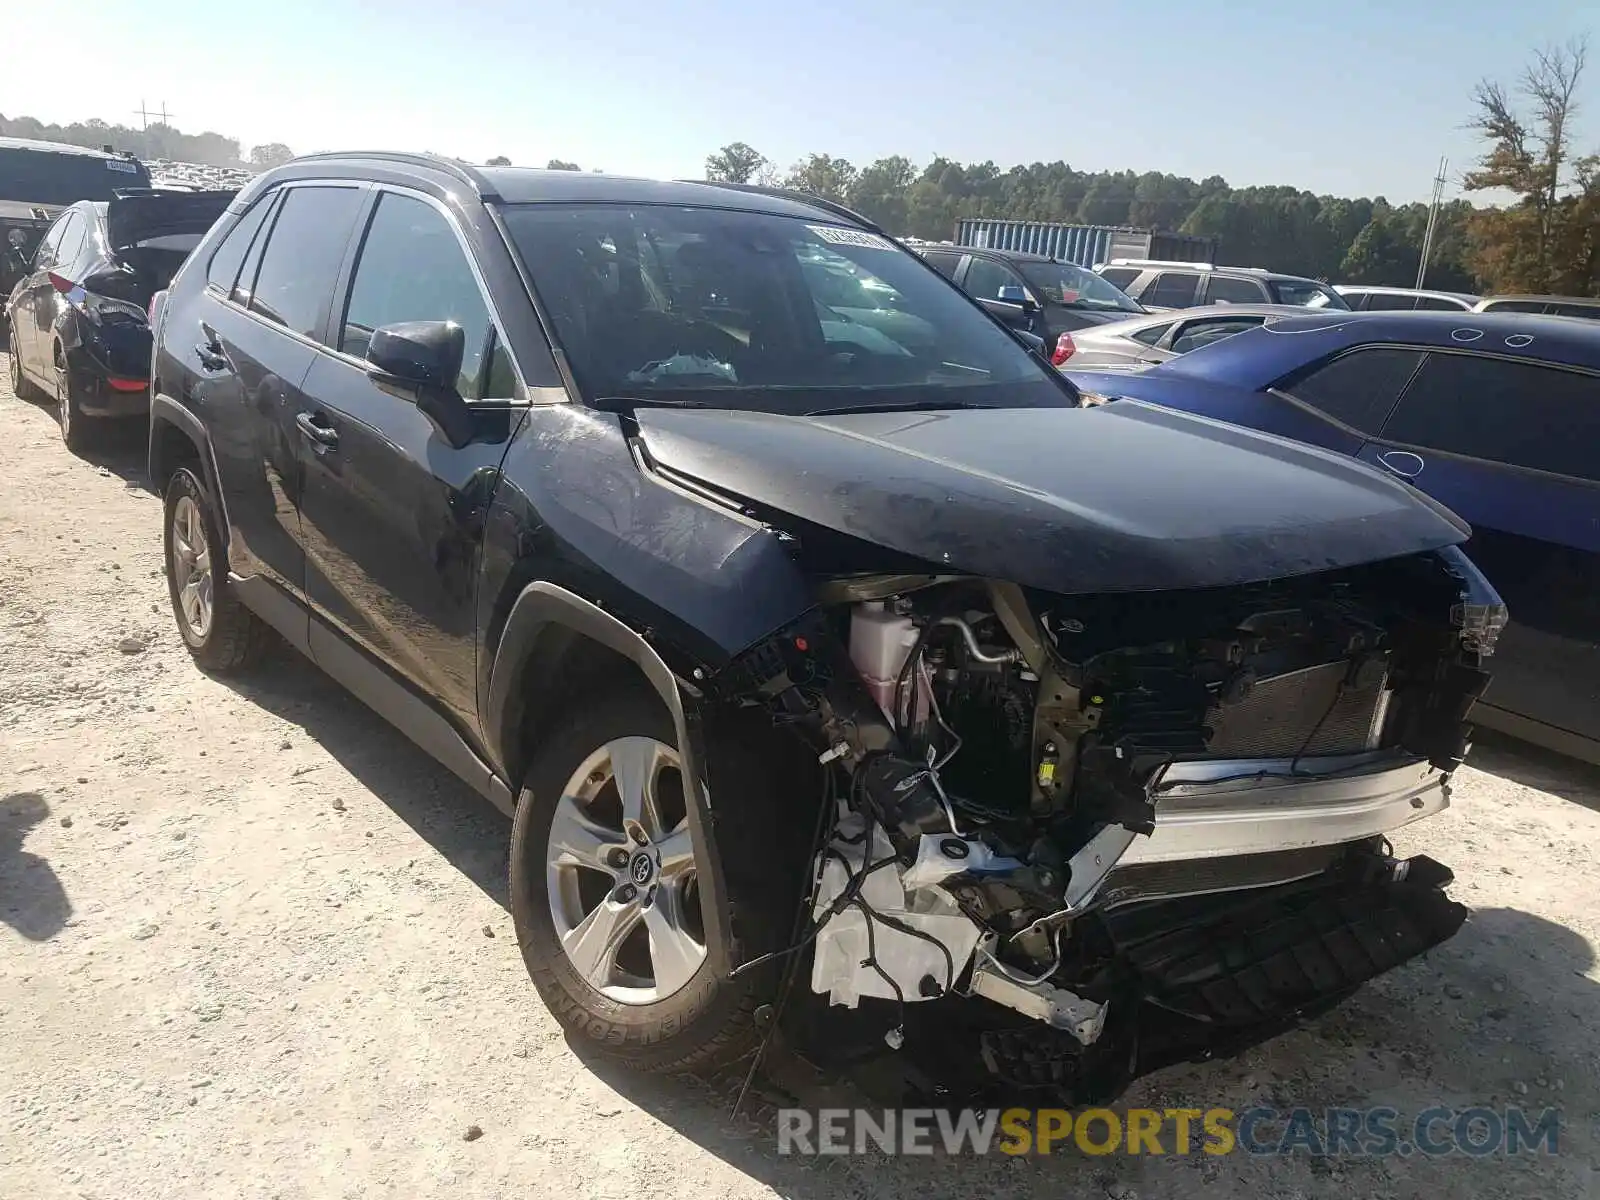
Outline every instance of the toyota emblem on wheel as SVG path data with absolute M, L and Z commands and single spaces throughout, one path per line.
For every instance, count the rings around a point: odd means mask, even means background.
M 649 882 L 653 873 L 653 862 L 647 853 L 640 853 L 635 856 L 631 865 L 630 874 L 635 885 L 642 886 Z

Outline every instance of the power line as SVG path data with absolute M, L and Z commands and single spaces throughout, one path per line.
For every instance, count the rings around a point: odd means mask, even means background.
M 139 115 L 143 123 L 142 130 L 147 132 L 150 119 L 154 116 L 158 116 L 160 124 L 170 126 L 173 115 L 169 113 L 163 100 L 159 113 L 154 113 L 148 110 L 142 99 L 140 109 L 135 110 L 135 115 Z

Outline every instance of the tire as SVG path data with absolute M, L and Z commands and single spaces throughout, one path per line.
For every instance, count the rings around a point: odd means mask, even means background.
M 27 401 L 33 401 L 41 398 L 41 392 L 27 377 L 23 372 L 14 329 L 10 329 L 7 337 L 9 365 L 9 378 L 12 389 L 17 398 Z
M 91 447 L 94 437 L 96 422 L 83 414 L 77 392 L 72 383 L 70 367 L 63 360 L 56 362 L 56 395 L 59 423 L 62 439 L 69 451 L 80 455 Z M 59 360 L 61 353 L 58 348 L 56 353 Z
M 179 632 L 196 663 L 208 671 L 225 674 L 246 670 L 261 660 L 272 643 L 272 629 L 235 598 L 227 579 L 225 558 L 216 550 L 224 545 L 214 507 L 200 479 L 185 466 L 172 474 L 165 491 L 163 545 L 170 600 Z M 202 536 L 204 546 L 194 544 Z
M 543 741 L 519 796 L 510 845 L 510 895 L 513 920 L 525 965 L 544 1002 L 571 1035 L 598 1055 L 644 1071 L 711 1070 L 752 1052 L 760 1038 L 755 1011 L 776 998 L 786 963 L 771 963 L 731 979 L 720 977 L 705 957 L 683 983 L 676 983 L 686 954 L 658 955 L 653 937 L 674 923 L 692 944 L 704 944 L 704 918 L 696 922 L 698 889 L 687 902 L 671 871 L 688 840 L 686 823 L 676 820 L 684 802 L 680 777 L 674 790 L 675 736 L 671 719 L 658 699 L 640 688 L 602 693 Z M 744 799 L 758 831 L 719 811 L 717 832 L 734 938 L 736 964 L 786 945 L 801 896 L 817 793 L 809 792 L 810 805 L 787 802 L 788 782 L 813 776 L 787 769 L 773 752 L 770 723 L 764 732 L 746 729 L 739 737 L 706 735 L 713 777 Z M 642 846 L 624 841 L 619 827 L 613 847 L 626 847 L 627 858 L 612 863 L 611 875 L 580 866 L 575 897 L 551 843 L 569 844 L 571 808 L 597 774 L 611 773 L 584 811 L 595 827 L 614 824 L 621 807 L 607 748 L 652 743 L 667 755 L 658 782 L 660 826 L 642 852 L 657 855 L 650 881 L 655 900 L 636 895 L 634 932 L 615 941 L 608 968 L 585 972 L 563 943 L 560 921 L 571 943 L 583 947 L 572 920 L 598 895 L 592 916 L 649 873 L 634 871 Z M 783 813 L 795 816 L 806 831 L 795 838 L 783 838 Z M 760 792 L 739 785 L 741 778 L 757 782 Z M 799 847 L 786 857 L 776 847 Z

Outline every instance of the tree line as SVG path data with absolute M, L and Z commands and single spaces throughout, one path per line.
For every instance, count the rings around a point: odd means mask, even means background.
M 933 240 L 949 239 L 960 217 L 1135 226 L 1217 238 L 1221 262 L 1257 266 L 1333 281 L 1410 286 L 1416 281 L 1430 206 L 1420 203 L 1392 204 L 1383 197 L 1342 198 L 1285 186 L 1232 188 L 1220 175 L 1199 180 L 1156 172 L 1079 172 L 1063 161 L 1000 168 L 991 161 L 968 165 L 940 157 L 920 168 L 902 155 L 881 158 L 864 167 L 824 153 L 811 154 L 784 171 L 747 143 L 735 142 L 705 159 L 708 180 L 785 186 L 845 204 L 893 233 Z M 1504 205 L 1479 207 L 1462 198 L 1440 205 L 1425 283 L 1446 290 L 1600 295 L 1600 154 L 1579 155 L 1574 146 L 1577 89 L 1586 65 L 1587 43 L 1581 40 L 1537 53 L 1515 86 L 1481 82 L 1472 94 L 1473 124 L 1483 138 L 1483 158 L 1461 181 L 1465 192 L 1512 193 Z
M 98 149 L 109 147 L 115 151 L 131 153 L 142 160 L 162 159 L 231 168 L 264 169 L 281 164 L 294 156 L 289 147 L 278 142 L 253 146 L 246 156 L 238 139 L 213 132 L 186 134 L 166 123 L 154 122 L 139 129 L 94 118 L 68 124 L 50 124 L 29 116 L 9 118 L 0 113 L 0 136 L 54 142 Z

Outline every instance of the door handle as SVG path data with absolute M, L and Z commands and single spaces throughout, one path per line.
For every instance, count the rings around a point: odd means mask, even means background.
M 319 452 L 336 448 L 339 440 L 337 431 L 326 424 L 324 418 L 319 419 L 319 415 L 308 412 L 302 412 L 296 415 L 295 422 L 303 436 L 319 448 Z
M 1426 463 L 1421 457 L 1412 452 L 1393 450 L 1382 453 L 1377 456 L 1379 463 L 1395 475 L 1408 480 L 1413 480 L 1422 473 Z
M 194 349 L 197 359 L 205 369 L 213 371 L 220 371 L 229 369 L 230 365 L 222 346 L 214 337 L 196 345 Z

